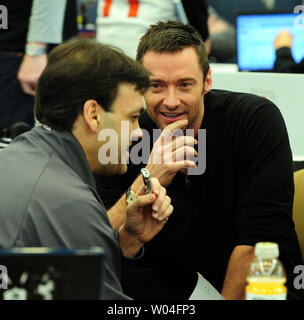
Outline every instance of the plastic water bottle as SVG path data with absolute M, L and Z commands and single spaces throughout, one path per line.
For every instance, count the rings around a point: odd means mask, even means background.
M 285 285 L 286 279 L 285 272 L 282 264 L 279 260 L 279 248 L 276 243 L 268 242 L 261 242 L 256 244 L 255 251 L 256 258 L 250 266 L 247 278 L 248 285 L 246 287 L 246 300 L 286 300 L 287 294 L 287 289 Z

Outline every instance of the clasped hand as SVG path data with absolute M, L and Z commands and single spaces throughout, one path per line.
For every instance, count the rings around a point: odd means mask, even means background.
M 197 152 L 194 147 L 197 143 L 197 141 L 194 137 L 182 135 L 175 138 L 174 133 L 178 130 L 182 130 L 188 124 L 188 120 L 179 120 L 169 125 L 163 130 L 161 135 L 156 141 L 153 147 L 148 163 L 146 167 L 149 171 L 151 176 L 158 178 L 162 186 L 168 186 L 172 181 L 178 171 L 185 172 L 189 168 L 196 168 L 196 163 L 188 159 L 194 156 L 197 156 Z
M 137 192 L 137 197 L 127 208 L 127 215 L 124 223 L 120 228 L 119 232 L 120 238 L 120 244 L 125 256 L 131 257 L 135 255 L 145 243 L 152 239 L 157 234 L 161 231 L 173 211 L 173 207 L 171 204 L 171 198 L 166 193 L 166 189 L 160 185 L 159 181 L 155 178 L 151 178 L 152 186 L 152 194 L 146 194 L 143 185 Z

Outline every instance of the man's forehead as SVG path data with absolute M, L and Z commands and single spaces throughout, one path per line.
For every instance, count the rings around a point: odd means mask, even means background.
M 126 102 L 125 108 L 123 108 L 123 112 L 126 114 L 131 115 L 137 115 L 138 113 L 142 113 L 145 109 L 145 99 L 143 95 L 138 92 L 139 95 L 134 99 L 129 99 L 131 100 L 127 101 Z
M 142 60 L 143 64 L 149 60 L 149 58 L 154 57 L 158 59 L 171 58 L 177 57 L 180 58 L 184 58 L 182 57 L 188 58 L 190 57 L 194 59 L 195 57 L 198 62 L 198 56 L 197 52 L 195 48 L 191 46 L 175 51 L 170 51 L 160 52 L 152 50 L 149 50 L 143 55 Z
M 121 83 L 118 87 L 118 91 L 112 105 L 113 110 L 117 110 L 118 112 L 129 113 L 127 114 L 138 112 L 145 107 L 144 106 L 143 94 L 141 91 L 137 90 L 135 85 L 127 83 Z
M 161 53 L 153 51 L 148 51 L 143 57 L 142 63 L 145 68 L 149 71 L 150 75 L 150 79 L 161 77 L 161 78 L 170 72 L 175 74 L 178 78 L 191 77 L 192 73 L 202 72 L 201 69 L 196 51 L 193 47 L 188 47 L 184 49 L 176 52 L 169 52 Z

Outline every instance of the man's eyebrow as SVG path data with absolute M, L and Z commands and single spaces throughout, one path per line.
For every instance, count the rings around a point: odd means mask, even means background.
M 190 77 L 184 77 L 186 78 L 182 78 L 177 81 L 196 81 L 194 78 Z
M 154 77 L 156 78 L 151 77 L 153 78 L 150 78 L 150 82 L 157 82 L 162 81 L 164 80 Z
M 196 79 L 192 77 L 183 77 L 178 79 L 177 78 L 176 82 L 185 81 L 196 81 Z M 153 78 L 153 76 L 150 80 L 150 82 L 164 82 L 165 80 L 157 78 Z

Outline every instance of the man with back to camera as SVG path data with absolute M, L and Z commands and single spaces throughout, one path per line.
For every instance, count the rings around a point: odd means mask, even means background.
M 25 122 L 30 129 L 34 124 L 34 98 L 37 81 L 47 62 L 47 54 L 56 45 L 78 33 L 77 24 L 77 11 L 76 0 L 56 0 L 52 1 L 46 0 L 25 0 L 21 1 L 3 0 L 0 3 L 7 8 L 8 16 L 8 25 L 6 30 L 0 30 L 0 85 L 1 89 L 0 94 L 0 135 L 7 135 L 12 138 L 15 138 L 10 131 L 11 127 L 20 122 Z
M 226 299 L 243 299 L 245 294 L 246 274 L 254 255 L 254 244 L 260 241 L 273 241 L 279 244 L 280 256 L 287 273 L 288 298 L 297 298 L 293 286 L 293 266 L 302 263 L 297 237 L 292 219 L 293 185 L 292 157 L 286 128 L 280 112 L 274 104 L 266 99 L 255 95 L 218 90 L 211 90 L 212 80 L 206 51 L 203 43 L 194 28 L 175 22 L 161 23 L 150 27 L 141 39 L 137 52 L 137 58 L 150 73 L 151 86 L 145 95 L 147 111 L 140 117 L 139 124 L 152 135 L 153 129 L 193 129 L 196 137 L 197 146 L 193 147 L 195 142 L 190 136 L 177 138 L 175 143 L 167 144 L 156 140 L 147 164 L 137 165 L 130 163 L 126 174 L 119 177 L 97 179 L 99 192 L 103 197 L 113 227 L 119 226 L 125 217 L 121 214 L 126 205 L 126 191 L 129 186 L 134 193 L 143 185 L 137 176 L 141 167 L 146 166 L 167 190 L 175 210 L 174 216 L 157 236 L 145 246 L 145 257 L 135 264 L 137 271 L 123 275 L 123 287 L 132 297 L 158 299 L 188 299 L 197 282 L 197 272 L 201 273 Z M 206 169 L 198 174 L 188 175 L 184 173 L 194 162 L 184 159 L 195 155 L 198 149 L 197 166 L 206 155 Z M 163 160 L 169 156 L 173 155 L 174 162 L 157 164 L 153 160 L 155 154 L 161 155 Z M 199 137 L 200 129 L 206 129 L 206 150 L 199 151 L 204 142 Z
M 99 246 L 104 248 L 106 256 L 104 272 L 104 299 L 129 299 L 122 291 L 120 283 L 121 260 L 128 264 L 133 261 L 132 257 L 141 258 L 141 247 L 162 229 L 173 210 L 170 200 L 156 178 L 152 178 L 152 193 L 145 195 L 144 188 L 138 189 L 137 198 L 128 206 L 124 223 L 113 232 L 102 201 L 98 194 L 92 173 L 104 175 L 123 174 L 127 168 L 124 161 L 125 150 L 121 150 L 121 145 L 128 146 L 132 137 L 120 131 L 122 121 L 128 124 L 132 135 L 140 137 L 142 133 L 138 125 L 138 119 L 144 104 L 142 95 L 149 85 L 148 73 L 137 63 L 116 49 L 86 40 L 72 40 L 60 45 L 52 51 L 48 59 L 48 63 L 39 80 L 35 104 L 35 113 L 38 120 L 47 127 L 39 126 L 15 139 L 9 146 L 0 152 L 0 200 L 1 204 L 0 217 L 0 247 L 38 247 L 81 248 Z M 99 153 L 101 149 L 117 151 L 115 161 L 105 162 Z M 107 142 L 99 137 L 105 130 L 114 132 L 111 140 Z M 151 210 L 151 204 L 158 206 L 158 210 Z

